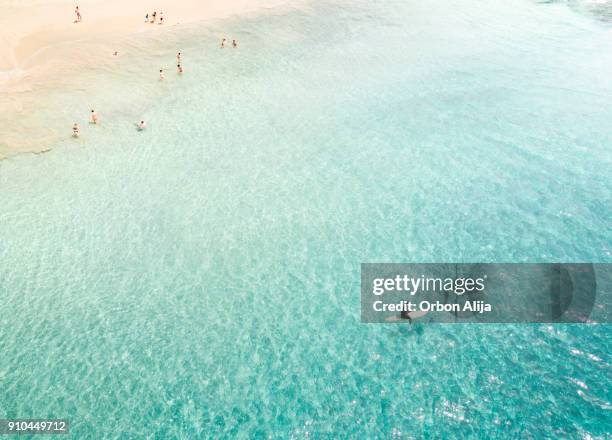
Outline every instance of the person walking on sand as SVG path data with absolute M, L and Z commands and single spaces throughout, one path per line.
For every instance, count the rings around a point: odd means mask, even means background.
M 78 123 L 75 122 L 72 128 L 74 138 L 78 138 L 80 133 L 80 129 Z
M 97 114 L 93 108 L 91 111 L 91 123 L 93 124 L 97 124 L 98 120 L 98 118 Z
M 76 22 L 80 22 L 82 21 L 82 17 L 79 8 L 79 6 L 76 6 L 75 11 L 76 19 L 77 17 Z
M 163 23 L 164 18 L 163 13 L 164 12 L 160 12 L 160 20 L 159 25 L 162 25 Z
M 147 23 L 148 23 L 149 19 L 149 15 L 148 12 L 145 16 L 145 18 L 144 22 Z
M 233 38 L 232 43 L 233 48 L 237 48 L 237 43 L 235 39 L 234 40 Z
M 157 13 L 155 10 L 152 15 L 152 18 L 150 23 L 155 23 L 156 19 Z
M 163 81 L 165 79 L 165 75 L 164 74 L 163 69 L 160 69 L 159 73 L 159 77 L 160 81 Z
M 179 65 L 178 63 L 177 67 L 178 73 L 181 74 L 183 73 L 183 69 L 180 63 Z
M 220 46 L 221 48 L 225 48 L 225 46 L 226 38 L 223 38 Z

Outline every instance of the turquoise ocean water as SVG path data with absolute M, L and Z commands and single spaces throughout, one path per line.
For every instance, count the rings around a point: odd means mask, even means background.
M 70 92 L 53 93 L 35 116 L 66 129 L 67 138 L 46 155 L 16 157 L 0 163 L 0 418 L 54 417 L 70 419 L 73 438 L 300 438 L 537 437 L 560 438 L 609 438 L 612 431 L 610 326 L 486 325 L 404 327 L 360 324 L 359 270 L 361 262 L 612 262 L 612 31 L 606 2 L 538 2 L 523 0 L 323 1 L 210 23 L 186 25 L 151 38 L 133 37 L 120 43 L 120 63 L 88 68 Z M 90 106 L 97 109 L 103 123 L 93 128 L 84 123 Z M 222 36 L 239 38 L 239 49 L 217 49 Z M 173 73 L 174 55 L 183 51 L 184 76 Z M 68 139 L 73 121 L 82 121 L 82 138 Z M 133 123 L 143 117 L 150 126 L 145 132 L 136 132 Z M 166 82 L 156 80 L 160 67 L 166 67 Z

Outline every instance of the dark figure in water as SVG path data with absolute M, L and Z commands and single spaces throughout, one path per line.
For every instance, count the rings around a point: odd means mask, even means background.
M 410 316 L 408 311 L 401 311 L 400 318 L 404 320 L 408 320 L 411 325 L 412 323 L 412 319 Z

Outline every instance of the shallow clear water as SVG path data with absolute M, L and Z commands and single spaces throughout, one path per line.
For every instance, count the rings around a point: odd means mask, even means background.
M 84 126 L 81 139 L 63 141 L 48 154 L 13 158 L 0 164 L 0 415 L 8 417 L 69 417 L 74 438 L 325 436 L 360 438 L 382 437 L 461 436 L 605 437 L 610 434 L 610 326 L 428 326 L 416 329 L 359 323 L 359 270 L 361 262 L 482 261 L 510 262 L 571 261 L 611 262 L 612 31 L 607 23 L 560 2 L 435 0 L 427 2 L 318 2 L 244 18 L 176 29 L 154 40 L 136 37 L 121 43 L 122 64 L 89 69 L 71 92 L 52 95 L 36 116 L 68 129 L 94 105 L 102 118 L 101 126 Z M 219 34 L 239 37 L 240 49 L 217 49 Z M 184 53 L 185 74 L 179 78 L 171 68 L 178 49 Z M 138 134 L 132 123 L 142 117 L 149 122 L 149 130 Z M 168 68 L 166 82 L 156 81 L 160 65 Z

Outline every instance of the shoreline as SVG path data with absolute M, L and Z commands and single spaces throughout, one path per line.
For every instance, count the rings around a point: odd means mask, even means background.
M 66 127 L 50 127 L 35 119 L 50 96 L 58 93 L 70 93 L 70 88 L 79 89 L 79 79 L 88 69 L 105 66 L 113 61 L 112 53 L 134 37 L 142 41 L 158 38 L 182 25 L 205 24 L 220 19 L 263 13 L 287 4 L 287 0 L 243 0 L 237 3 L 228 4 L 220 0 L 214 0 L 203 5 L 195 0 L 166 0 L 156 3 L 158 18 L 156 23 L 145 23 L 144 19 L 150 6 L 139 0 L 126 5 L 119 1 L 86 0 L 79 5 L 84 21 L 75 24 L 74 2 L 59 0 L 53 4 L 36 8 L 29 4 L 9 8 L 0 20 L 2 49 L 0 47 L 0 124 L 3 128 L 0 134 L 0 160 L 24 153 L 41 153 L 51 150 L 53 143 L 62 139 Z M 160 12 L 164 12 L 164 25 L 158 25 Z

